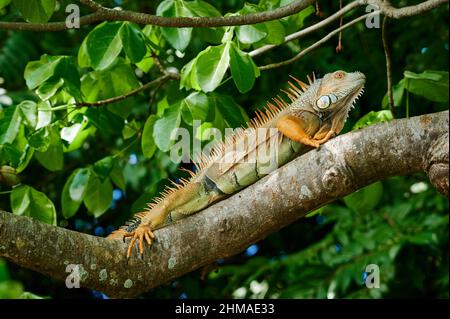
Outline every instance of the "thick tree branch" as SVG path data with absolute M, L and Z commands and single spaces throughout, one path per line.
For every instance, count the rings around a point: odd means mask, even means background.
M 255 184 L 201 212 L 160 230 L 156 231 L 157 241 L 151 248 L 146 249 L 143 259 L 135 257 L 126 262 L 125 253 L 127 245 L 119 241 L 112 241 L 44 224 L 30 218 L 17 216 L 0 211 L 0 255 L 21 266 L 32 269 L 52 277 L 64 280 L 67 275 L 66 266 L 70 264 L 82 264 L 82 286 L 102 291 L 111 297 L 132 297 L 212 262 L 217 259 L 237 254 L 251 244 L 259 240 L 302 217 L 308 212 L 371 183 L 391 176 L 409 174 L 421 171 L 426 172 L 434 186 L 442 193 L 448 196 L 449 178 L 448 110 L 444 112 L 398 120 L 372 126 L 337 137 L 323 145 L 317 150 L 313 150 L 287 164 Z
M 115 10 L 104 7 L 90 0 L 80 0 L 81 3 L 96 11 L 89 15 L 80 18 L 80 26 L 83 26 L 103 21 L 129 21 L 144 25 L 154 25 L 164 27 L 208 27 L 231 26 L 246 25 L 259 23 L 267 21 L 276 20 L 299 12 L 316 0 L 299 0 L 274 10 L 243 15 L 232 15 L 225 17 L 163 17 L 150 14 L 136 12 L 125 10 Z M 33 23 L 0 21 L 0 29 L 6 29 L 28 31 L 62 31 L 68 29 L 65 22 Z

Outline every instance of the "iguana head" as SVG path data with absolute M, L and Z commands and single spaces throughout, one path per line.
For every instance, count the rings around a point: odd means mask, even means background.
M 318 87 L 315 93 L 315 99 L 313 107 L 316 111 L 325 114 L 341 112 L 347 113 L 353 105 L 357 98 L 362 94 L 365 81 L 365 75 L 360 72 L 355 72 L 349 73 L 342 71 L 337 71 L 335 72 L 326 74 L 324 77 L 318 80 Z
M 348 73 L 340 70 L 335 72 L 326 74 L 323 78 L 318 79 L 312 83 L 307 93 L 309 93 L 308 99 L 311 107 L 324 121 L 329 123 L 334 131 L 338 133 L 343 127 L 349 112 L 357 99 L 363 92 L 365 81 L 365 75 L 360 72 L 354 72 Z

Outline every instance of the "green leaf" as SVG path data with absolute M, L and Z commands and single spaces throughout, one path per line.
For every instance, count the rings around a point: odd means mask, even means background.
M 229 51 L 230 43 L 228 42 L 218 46 L 210 46 L 199 54 L 195 64 L 196 76 L 199 85 L 204 92 L 210 92 L 216 89 L 220 84 L 228 68 L 230 59 Z
M 13 0 L 13 4 L 18 8 L 24 18 L 29 22 L 40 23 L 38 22 L 44 23 L 48 21 L 52 15 L 55 9 L 56 0 Z
M 120 32 L 122 26 L 122 22 L 104 22 L 96 27 L 95 29 L 90 32 L 86 39 L 86 46 L 81 50 L 83 50 L 81 54 L 87 53 L 88 58 L 81 58 L 84 65 L 88 61 L 91 67 L 97 70 L 101 70 L 105 69 L 113 63 L 119 55 L 122 49 L 122 42 Z M 79 54 L 79 61 L 80 59 L 80 52 Z
M 125 191 L 126 187 L 126 184 L 124 175 L 123 170 L 120 166 L 118 162 L 116 161 L 114 166 L 110 174 L 110 177 L 113 183 L 122 190 Z
M 196 65 L 197 59 L 195 58 L 182 67 L 180 74 L 181 74 L 180 87 L 181 88 L 185 88 L 189 89 L 192 88 L 196 90 L 201 90 L 201 89 L 198 83 L 196 75 Z
M 63 145 L 59 133 L 59 131 L 56 125 L 48 126 L 39 130 L 29 138 L 30 145 L 36 149 L 35 156 L 36 158 L 42 166 L 51 171 L 57 171 L 63 169 Z
M 285 26 L 285 30 L 286 34 L 290 34 L 295 32 L 304 27 L 304 20 L 315 13 L 315 9 L 313 5 L 310 5 L 298 13 L 284 18 L 280 19 L 281 23 Z M 281 6 L 283 6 L 291 3 L 294 0 L 281 0 L 280 5 Z
M 38 91 L 43 97 L 47 97 L 48 94 L 53 93 L 55 86 L 59 79 L 63 79 L 64 83 L 63 88 L 71 95 L 78 100 L 81 100 L 80 87 L 80 80 L 78 71 L 76 67 L 74 58 L 69 56 L 53 56 L 43 55 L 39 61 L 33 61 L 28 63 L 25 69 L 25 73 L 24 74 L 27 85 L 29 89 L 34 89 L 39 86 Z M 43 88 L 40 87 L 44 84 Z
M 392 120 L 393 118 L 392 114 L 390 110 L 383 110 L 381 111 L 370 111 L 370 112 L 366 114 L 357 121 L 353 127 L 353 129 L 358 129 L 371 125 Z
M 84 172 L 89 171 L 86 169 L 75 169 L 72 173 L 64 185 L 63 190 L 61 196 L 61 201 L 62 213 L 63 217 L 67 219 L 73 216 L 78 210 L 81 204 L 85 189 L 87 184 L 88 176 Z M 76 196 L 72 197 L 69 189 L 74 188 L 73 194 Z M 81 178 L 81 183 L 79 182 Z
M 145 44 L 145 40 L 144 36 L 140 30 L 137 26 L 129 22 L 124 22 L 120 30 L 120 36 L 122 41 L 122 45 L 126 55 L 132 63 L 137 63 L 141 61 L 144 57 L 147 51 L 147 49 Z
M 14 214 L 22 216 L 28 216 L 39 220 L 45 223 L 56 225 L 56 220 L 57 220 L 55 207 L 51 200 L 43 193 L 38 191 L 31 187 L 26 185 L 24 185 L 14 188 L 11 194 L 11 207 Z
M 215 7 L 204 1 L 197 0 L 185 2 L 185 4 L 193 14 L 193 15 L 201 17 L 221 17 L 222 15 Z M 209 43 L 220 44 L 224 34 L 225 28 L 223 27 L 217 27 L 211 28 L 196 28 L 195 30 L 197 33 L 204 41 Z
M 139 87 L 139 83 L 136 77 L 135 73 L 130 65 L 123 62 L 123 60 L 121 60 L 104 70 L 90 72 L 83 76 L 81 83 L 81 91 L 84 97 L 84 101 L 89 102 L 94 102 L 122 95 L 127 93 Z M 134 97 L 131 97 L 123 101 L 119 101 L 108 105 L 107 109 L 116 114 L 124 118 L 128 116 L 132 110 Z
M 89 126 L 84 128 L 85 124 L 84 125 L 83 123 L 81 128 L 77 133 L 74 139 L 70 142 L 69 146 L 64 145 L 64 153 L 68 153 L 80 148 L 84 143 L 88 137 L 92 136 L 96 132 L 96 128 L 92 126 Z
M 0 9 L 2 9 L 9 5 L 11 1 L 12 0 L 0 0 Z
M 235 102 L 232 97 L 225 95 L 214 93 L 209 96 L 210 105 L 214 110 L 214 118 L 213 123 L 215 127 L 221 130 L 225 128 L 235 128 L 247 123 L 249 119 L 244 109 Z
M 419 233 L 414 235 L 408 236 L 407 235 L 407 240 L 412 243 L 414 244 L 421 245 L 425 245 L 436 244 L 438 241 L 436 233 L 432 232 L 422 232 L 424 233 Z
M 41 100 L 46 101 L 53 97 L 64 84 L 64 79 L 60 78 L 51 78 L 45 82 L 37 88 L 36 93 L 41 99 Z
M 45 152 L 48 148 L 50 144 L 50 126 L 45 127 L 41 128 L 40 129 L 32 133 L 28 138 L 29 145 L 35 149 L 36 150 L 41 152 Z
M 90 123 L 91 123 L 98 129 L 100 133 L 107 135 L 111 135 L 115 134 L 123 129 L 124 124 L 124 120 L 122 118 L 106 109 L 102 108 L 102 109 L 90 108 L 83 114 L 88 118 Z
M 236 27 L 236 33 L 238 38 L 240 42 L 246 44 L 250 44 L 258 42 L 264 39 L 268 34 L 267 28 L 264 23 L 258 23 L 260 24 L 246 25 Z M 243 8 L 237 12 L 238 14 L 243 15 L 257 13 L 264 10 L 264 9 L 254 4 L 245 3 Z
M 156 115 L 152 115 L 147 118 L 147 119 L 145 123 L 142 135 L 141 144 L 142 151 L 144 156 L 147 158 L 151 158 L 156 150 L 156 145 L 153 136 L 154 125 L 158 118 Z
M 6 144 L 0 144 L 0 165 L 5 164 L 9 164 L 14 167 L 17 167 L 20 161 L 21 153 L 19 150 L 12 145 L 8 143 L 4 143 Z
M 164 116 L 158 120 L 154 123 L 153 134 L 154 141 L 158 148 L 164 152 L 169 151 L 171 146 L 174 142 L 171 138 L 172 135 L 179 126 L 181 121 L 180 102 L 171 106 L 164 112 Z
M 286 35 L 285 29 L 282 23 L 276 20 L 272 20 L 274 21 L 269 21 L 264 23 L 264 26 L 266 29 L 267 36 L 261 41 L 257 44 L 273 44 L 277 45 L 283 43 L 285 39 L 285 35 Z
M 112 156 L 108 156 L 94 163 L 93 169 L 96 174 L 100 177 L 101 181 L 104 181 L 110 174 L 113 168 L 115 160 Z
M 211 135 L 209 133 L 210 131 L 213 127 L 212 123 L 207 122 L 203 122 L 196 130 L 195 135 L 196 138 L 201 141 L 206 141 L 210 139 L 211 137 Z
M 209 103 L 208 96 L 201 92 L 194 92 L 187 96 L 181 103 L 181 111 L 183 120 L 189 125 L 193 125 L 193 121 L 196 120 L 202 121 L 202 122 L 207 120 L 209 113 Z
M 73 177 L 71 181 L 68 185 L 68 194 L 71 199 L 76 202 L 81 202 L 84 198 L 89 180 L 91 175 L 91 170 L 87 168 L 81 168 L 83 169 L 78 169 L 73 172 Z
M 57 171 L 62 170 L 63 166 L 63 146 L 60 139 L 59 141 L 51 144 L 45 152 L 41 152 L 37 151 L 35 152 L 35 156 L 41 165 L 50 171 Z
M 244 93 L 248 91 L 253 87 L 256 77 L 260 74 L 259 70 L 255 64 L 250 56 L 242 51 L 232 42 L 230 50 L 230 67 L 232 76 L 235 83 L 240 92 Z
M 30 90 L 35 88 L 47 80 L 55 74 L 56 67 L 60 62 L 60 58 L 48 56 L 49 55 L 44 55 L 37 61 L 32 61 L 27 64 L 24 75 L 27 85 Z
M 240 42 L 246 44 L 250 44 L 258 42 L 265 38 L 268 34 L 263 24 L 257 24 L 253 25 L 247 25 L 239 26 L 237 29 L 237 36 Z
M 344 197 L 344 201 L 347 207 L 358 213 L 362 213 L 373 210 L 381 199 L 383 191 L 382 182 L 376 182 L 363 188 L 351 194 Z
M 109 178 L 102 182 L 99 178 L 94 175 L 91 175 L 88 184 L 85 195 L 83 200 L 89 212 L 97 218 L 101 216 L 109 207 L 112 201 L 113 188 Z
M 51 106 L 49 102 L 47 101 L 42 101 L 37 104 L 38 113 L 38 119 L 37 124 L 35 129 L 38 129 L 46 126 L 50 124 L 52 119 L 52 115 Z
M 207 2 L 205 1 L 199 0 L 195 0 L 193 1 L 185 2 L 185 4 L 189 9 L 191 12 L 195 14 L 195 16 L 204 17 L 221 17 L 222 15 L 216 8 Z
M 0 122 L 0 144 L 13 143 L 19 131 L 22 119 L 21 117 L 21 113 L 19 108 L 15 106 L 10 106 L 5 108 L 3 113 L 3 117 Z
M 434 71 L 428 70 L 419 74 L 409 71 L 404 71 L 405 88 L 410 92 L 414 94 L 422 96 L 432 101 L 440 103 L 447 103 L 449 100 L 449 73 L 446 71 Z
M 143 60 L 135 65 L 145 73 L 148 73 L 155 63 L 153 58 L 151 57 L 152 53 L 159 54 L 160 50 L 160 43 L 163 39 L 159 27 L 150 25 L 146 25 L 142 30 L 142 34 L 144 34 L 146 43 L 148 44 L 146 54 Z
M 180 51 L 184 51 L 189 44 L 192 34 L 192 28 L 172 28 L 162 27 L 161 31 L 163 35 L 172 46 L 176 49 Z M 161 2 L 157 8 L 156 14 L 159 16 L 168 17 L 189 17 L 193 16 L 192 12 L 188 8 L 185 3 L 181 0 L 166 0 Z
M 405 89 L 404 84 L 405 81 L 403 79 L 397 84 L 392 86 L 393 97 L 394 101 L 394 106 L 399 107 L 401 104 Z M 382 101 L 382 108 L 388 108 L 389 106 L 389 102 L 388 93 L 386 93 Z
M 17 172 L 19 173 L 23 171 L 28 165 L 32 158 L 34 154 L 34 149 L 27 144 L 23 149 L 18 165 L 16 167 Z
M 140 130 L 141 126 L 141 122 L 140 122 L 133 120 L 132 120 L 125 125 L 122 131 L 122 135 L 124 139 L 128 139 L 132 137 L 137 134 Z
M 37 106 L 35 102 L 34 101 L 24 100 L 16 107 L 20 110 L 24 124 L 28 126 L 30 129 L 34 129 L 36 127 L 37 123 Z

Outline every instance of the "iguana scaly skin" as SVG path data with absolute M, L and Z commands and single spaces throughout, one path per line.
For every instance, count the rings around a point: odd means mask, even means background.
M 166 189 L 161 196 L 148 205 L 148 209 L 135 215 L 127 224 L 111 234 L 108 238 L 117 239 L 131 238 L 126 257 L 130 257 L 135 242 L 139 240 L 139 250 L 142 255 L 145 241 L 150 246 L 155 238 L 153 231 L 164 226 L 173 221 L 197 212 L 257 181 L 277 168 L 313 147 L 317 148 L 342 130 L 349 112 L 355 101 L 362 93 L 365 80 L 364 74 L 357 72 L 347 73 L 343 71 L 336 71 L 316 80 L 308 77 L 309 85 L 294 78 L 296 85 L 289 82 L 290 88 L 285 92 L 291 101 L 288 103 L 278 97 L 273 99 L 274 103 L 268 103 L 266 109 L 257 113 L 257 117 L 251 121 L 246 129 L 241 128 L 216 146 L 199 160 L 197 173 L 191 173 L 191 178 Z

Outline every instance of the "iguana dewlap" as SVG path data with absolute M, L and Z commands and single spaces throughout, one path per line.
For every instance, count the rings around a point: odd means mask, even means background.
M 347 73 L 343 71 L 325 74 L 323 78 L 310 80 L 308 85 L 294 78 L 296 85 L 289 82 L 290 88 L 285 92 L 291 100 L 289 104 L 280 98 L 273 99 L 273 103 L 269 102 L 264 111 L 259 111 L 256 118 L 250 121 L 247 129 L 239 129 L 223 142 L 217 144 L 210 152 L 199 159 L 197 173 L 191 173 L 191 178 L 173 187 L 167 187 L 160 197 L 154 199 L 143 212 L 138 213 L 124 226 L 112 233 L 109 238 L 116 239 L 131 238 L 126 257 L 130 257 L 134 244 L 138 239 L 140 252 L 142 255 L 144 242 L 151 245 L 155 238 L 153 231 L 164 226 L 173 221 L 197 212 L 255 182 L 312 147 L 318 147 L 340 132 L 356 99 L 362 94 L 366 76 L 359 72 Z

